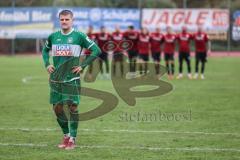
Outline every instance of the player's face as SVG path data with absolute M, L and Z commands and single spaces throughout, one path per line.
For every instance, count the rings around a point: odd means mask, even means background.
M 143 28 L 142 31 L 143 34 L 147 34 L 147 29 L 145 28 Z
M 133 31 L 134 29 L 130 27 L 129 26 L 128 31 Z
M 71 15 L 69 14 L 67 15 L 60 15 L 59 20 L 60 18 L 60 24 L 62 29 L 66 30 L 72 28 L 73 23 L 73 19 Z
M 92 33 L 93 31 L 93 27 L 89 27 L 88 30 L 89 33 Z
M 103 28 L 105 27 L 101 28 L 101 33 L 105 33 L 105 28 Z
M 120 28 L 117 26 L 116 25 L 115 30 L 116 32 L 120 32 Z

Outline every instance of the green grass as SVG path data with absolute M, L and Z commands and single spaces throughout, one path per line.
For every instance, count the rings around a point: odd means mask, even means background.
M 150 159 L 155 160 L 159 159 L 168 160 L 231 160 L 240 159 L 240 110 L 239 106 L 240 102 L 240 73 L 239 75 L 240 62 L 240 58 L 210 58 L 206 68 L 206 80 L 189 80 L 185 78 L 181 80 L 174 80 L 169 82 L 174 86 L 174 90 L 167 94 L 162 96 L 147 98 L 137 98 L 137 104 L 133 107 L 129 106 L 122 100 L 119 97 L 113 88 L 111 81 L 105 80 L 98 80 L 92 84 L 84 83 L 84 86 L 95 88 L 110 92 L 119 98 L 118 106 L 111 112 L 96 119 L 88 121 L 80 122 L 77 143 L 79 147 L 72 151 L 59 150 L 55 145 L 59 143 L 62 136 L 52 111 L 52 107 L 48 103 L 49 92 L 48 83 L 48 78 L 40 57 L 30 56 L 17 56 L 15 57 L 0 57 L 0 133 L 1 137 L 0 142 L 0 159 L 5 160 L 33 160 L 74 159 L 93 160 L 97 159 L 108 160 L 129 160 Z M 145 114 L 156 113 L 159 112 L 169 114 L 190 116 L 179 120 L 167 120 L 166 118 L 162 120 L 152 121 L 139 120 L 122 119 L 123 114 L 133 115 L 138 113 Z M 87 97 L 82 97 L 80 111 L 84 112 L 92 109 L 101 102 L 100 101 Z M 33 77 L 26 85 L 21 81 L 25 77 Z M 44 146 L 25 146 L 28 144 L 39 144 Z M 142 131 L 140 132 L 128 132 L 119 130 Z M 24 146 L 17 146 L 17 144 L 27 144 Z M 29 130 L 19 130 L 27 127 Z M 217 133 L 215 134 L 205 134 L 207 133 Z

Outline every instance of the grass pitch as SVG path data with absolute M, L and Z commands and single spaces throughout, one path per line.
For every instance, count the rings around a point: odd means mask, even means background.
M 14 57 L 0 57 L 0 133 L 1 137 L 0 142 L 0 159 L 5 160 L 50 160 L 54 159 L 71 160 L 75 159 L 92 160 L 98 159 L 107 160 L 129 160 L 150 159 L 155 160 L 159 159 L 170 160 L 231 160 L 240 159 L 240 128 L 239 124 L 240 120 L 240 76 L 239 72 L 240 64 L 240 58 L 209 58 L 206 68 L 206 80 L 189 80 L 186 78 L 179 80 L 173 80 L 169 82 L 174 86 L 174 90 L 167 94 L 162 96 L 147 98 L 138 98 L 136 106 L 133 107 L 129 106 L 120 99 L 113 88 L 111 81 L 107 80 L 98 80 L 92 84 L 85 83 L 82 85 L 110 92 L 119 98 L 118 106 L 111 112 L 96 119 L 80 122 L 77 140 L 78 147 L 74 150 L 70 151 L 60 150 L 56 146 L 62 138 L 62 134 L 57 124 L 51 107 L 48 102 L 49 92 L 48 81 L 48 77 L 41 60 L 40 56 L 16 56 Z M 102 101 L 87 97 L 82 97 L 80 108 L 80 112 L 85 112 L 90 110 L 97 106 Z M 166 117 L 161 119 L 151 119 L 144 117 L 153 113 L 160 113 Z

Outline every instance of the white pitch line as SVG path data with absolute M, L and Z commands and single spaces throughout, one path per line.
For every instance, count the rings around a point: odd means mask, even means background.
M 43 78 L 45 77 L 35 76 L 27 76 L 23 78 L 22 77 L 22 81 L 21 79 L 22 83 L 26 84 L 30 84 L 29 83 L 34 81 L 32 80 L 43 80 L 43 81 L 36 82 L 39 84 L 47 84 L 44 82 L 47 82 L 46 79 Z
M 148 130 L 150 131 L 144 130 L 116 130 L 108 129 L 104 129 L 99 131 L 106 132 L 121 132 L 136 133 L 166 133 L 181 134 L 196 134 L 211 135 L 229 135 L 240 136 L 240 134 L 236 133 L 219 133 L 203 132 L 192 132 L 184 131 L 182 132 L 178 131 L 174 131 L 158 130 Z M 97 129 L 96 131 L 98 131 Z
M 49 145 L 45 144 L 39 144 L 25 143 L 16 143 L 18 144 L 14 143 L 1 143 L 0 141 L 0 146 L 14 146 L 29 147 L 46 147 Z
M 179 147 L 175 148 L 171 147 L 153 147 L 135 146 L 118 146 L 100 145 L 78 145 L 75 147 L 83 149 L 115 149 L 120 150 L 118 149 L 130 150 L 128 149 L 135 150 L 147 150 L 152 151 L 171 150 L 178 151 L 195 152 L 240 152 L 240 149 L 236 148 L 213 148 L 205 147 L 207 148 L 191 147 Z M 1 146 L 5 146 L 24 147 L 50 147 L 53 145 L 43 144 L 24 143 L 4 143 L 0 142 L 0 148 Z
M 159 130 L 130 130 L 122 129 L 118 130 L 110 129 L 94 129 L 80 128 L 79 131 L 92 132 L 107 132 L 124 133 L 163 133 L 180 134 L 190 134 L 207 135 L 215 135 L 232 136 L 239 136 L 240 138 L 240 133 L 236 133 L 218 132 L 204 132 L 192 131 L 194 132 L 186 131 L 177 131 Z M 0 131 L 12 130 L 27 131 L 31 132 L 46 131 L 56 131 L 60 129 L 54 128 L 0 128 Z
M 192 151 L 207 152 L 205 151 L 212 152 L 223 152 L 221 151 L 228 152 L 240 152 L 240 149 L 234 148 L 203 148 L 195 147 L 189 148 L 191 147 L 187 147 L 179 148 L 181 147 L 176 148 L 166 147 L 167 148 L 161 147 L 152 147 L 134 146 L 116 146 L 98 145 L 99 146 L 93 145 L 94 146 L 87 145 L 84 145 L 80 146 L 76 146 L 80 148 L 81 148 L 98 149 L 96 148 L 103 149 L 125 149 L 142 150 L 147 150 L 154 151 L 167 150 L 184 151 Z
M 22 78 L 22 82 L 25 84 L 27 84 L 32 78 L 32 76 L 30 76 Z

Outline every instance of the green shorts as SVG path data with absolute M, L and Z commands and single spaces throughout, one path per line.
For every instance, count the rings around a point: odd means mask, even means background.
M 78 105 L 80 102 L 80 79 L 77 79 L 70 82 L 62 83 L 50 83 L 50 104 L 74 104 Z

